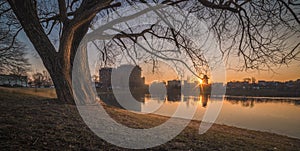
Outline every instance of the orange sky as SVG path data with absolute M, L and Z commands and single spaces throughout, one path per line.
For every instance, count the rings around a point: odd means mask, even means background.
M 226 81 L 242 81 L 244 77 L 245 78 L 250 77 L 255 77 L 256 80 L 280 81 L 284 81 L 300 79 L 300 62 L 296 63 L 294 63 L 288 66 L 282 66 L 278 69 L 279 68 L 274 68 L 274 72 L 270 71 L 249 71 L 245 72 L 230 70 L 226 69 Z M 178 76 L 175 70 L 169 67 L 166 67 L 160 68 L 153 73 L 151 67 L 146 67 L 145 65 L 141 65 L 143 71 L 142 73 L 145 78 L 147 84 L 151 83 L 152 81 L 160 79 L 160 81 L 164 80 L 165 81 L 174 79 L 178 79 Z M 40 59 L 34 58 L 32 59 L 35 61 L 31 61 L 33 70 L 33 72 L 45 70 Z
M 148 84 L 149 84 L 154 81 L 166 81 L 176 79 L 178 79 L 178 76 L 176 71 L 172 68 L 166 64 L 165 65 L 162 61 L 161 63 L 160 61 L 159 68 L 155 69 L 154 72 L 151 64 L 142 64 L 140 65 L 142 69 L 142 76 L 146 77 L 145 78 L 145 83 Z
M 226 69 L 226 81 L 243 80 L 243 78 L 251 77 L 255 77 L 257 79 L 255 80 L 284 81 L 300 79 L 300 62 L 298 61 L 299 62 L 294 62 L 288 66 L 283 65 L 279 68 L 273 68 L 276 73 L 265 71 L 257 71 L 239 72 L 231 70 Z M 160 70 L 161 71 L 168 71 L 166 72 L 160 72 L 160 74 L 156 73 L 155 72 L 156 75 L 151 74 L 151 68 L 147 69 L 141 65 L 143 69 L 143 75 L 147 74 L 146 79 L 146 83 L 149 83 L 154 80 L 159 78 L 166 81 L 168 80 L 175 79 L 178 77 L 175 70 L 169 67 L 165 67 Z M 28 44 L 27 46 L 30 51 L 29 52 L 28 56 L 29 60 L 32 65 L 32 72 L 37 72 L 35 71 L 41 72 L 45 69 L 42 62 L 39 57 L 33 57 L 33 54 L 36 54 L 32 45 L 29 41 L 28 39 L 23 32 L 21 32 L 20 37 L 24 42 Z
M 270 71 L 260 71 L 254 70 L 256 71 L 243 72 L 239 72 L 231 70 L 227 70 L 227 81 L 242 80 L 243 78 L 250 77 L 255 77 L 257 81 L 258 80 L 280 81 L 284 81 L 300 79 L 300 62 L 294 62 L 288 66 L 284 65 L 279 68 L 273 68 L 274 72 Z
M 226 81 L 242 81 L 244 77 L 245 78 L 250 77 L 255 77 L 256 80 L 280 81 L 284 81 L 300 79 L 300 62 L 296 62 L 287 66 L 282 66 L 279 68 L 273 68 L 274 72 L 270 71 L 256 71 L 258 70 L 250 71 L 246 71 L 248 72 L 242 71 L 226 70 Z M 160 81 L 164 80 L 165 81 L 175 79 L 179 79 L 176 71 L 170 67 L 166 66 L 155 71 L 155 73 L 152 72 L 152 67 L 151 67 L 141 64 L 140 67 L 141 65 L 143 71 L 141 76 L 145 76 L 146 82 L 148 84 L 155 80 L 160 79 Z M 38 58 L 31 58 L 32 68 L 33 68 L 33 72 L 39 71 L 40 72 L 45 69 L 40 59 Z
M 241 81 L 245 78 L 250 77 L 248 78 L 254 77 L 258 82 L 258 80 L 279 81 L 284 81 L 300 79 L 300 62 L 294 62 L 288 66 L 284 65 L 273 69 L 275 71 L 259 71 L 255 70 L 251 71 L 238 71 L 226 69 L 226 81 Z M 147 79 L 145 79 L 147 84 L 151 83 L 151 81 L 160 79 L 165 81 L 174 79 L 178 79 L 178 77 L 176 71 L 169 66 L 165 64 L 160 63 L 161 68 L 157 69 L 153 74 L 152 70 L 152 66 L 143 64 L 141 66 L 143 70 L 143 75 Z

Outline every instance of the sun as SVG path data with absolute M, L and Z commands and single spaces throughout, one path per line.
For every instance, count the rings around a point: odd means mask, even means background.
M 202 85 L 203 84 L 203 80 L 199 78 L 198 79 L 199 85 Z

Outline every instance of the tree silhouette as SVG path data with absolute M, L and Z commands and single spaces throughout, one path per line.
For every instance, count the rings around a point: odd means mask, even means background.
M 40 88 L 44 82 L 44 75 L 41 73 L 38 72 L 32 75 L 33 79 L 33 83 L 34 82 L 36 88 Z
M 0 27 L 0 36 L 1 34 L 0 41 L 0 73 L 5 74 L 25 75 L 28 70 L 29 72 L 29 68 L 30 64 L 28 63 L 28 59 L 24 56 L 26 55 L 25 51 L 26 49 L 24 45 L 11 34 L 9 30 L 2 27 Z
M 8 23 L 7 28 L 17 31 L 23 30 L 32 43 L 41 58 L 53 81 L 56 88 L 57 95 L 60 100 L 69 103 L 73 103 L 72 82 L 72 78 L 71 74 L 75 55 L 82 39 L 96 20 L 111 13 L 116 10 L 125 6 L 133 6 L 138 3 L 146 4 L 148 7 L 134 15 L 153 10 L 158 16 L 160 12 L 153 9 L 152 5 L 147 5 L 149 2 L 169 5 L 186 10 L 201 19 L 207 22 L 213 35 L 217 38 L 222 52 L 225 58 L 235 54 L 243 60 L 243 68 L 259 69 L 262 67 L 270 67 L 273 65 L 283 64 L 299 58 L 299 24 L 299 2 L 288 0 L 279 0 L 275 1 L 271 0 L 258 1 L 240 0 L 218 0 L 214 1 L 206 0 L 195 0 L 189 1 L 185 0 L 141 1 L 85 0 L 60 0 L 54 1 L 38 0 L 2 0 L 0 4 L 0 14 L 6 18 L 1 20 L 2 24 Z M 171 41 L 177 48 L 185 51 L 192 60 L 195 66 L 200 66 L 205 65 L 206 61 L 199 49 L 195 49 L 191 46 L 189 41 L 180 31 L 176 31 L 172 28 L 164 29 L 150 25 L 139 28 L 129 28 L 128 32 L 124 31 L 117 31 L 120 33 L 113 37 L 113 41 L 120 48 L 125 50 L 133 43 L 137 43 L 137 38 L 144 38 L 147 42 L 149 39 L 143 35 L 148 34 Z M 113 56 L 111 51 L 104 49 L 101 52 L 104 61 L 111 59 Z M 121 23 L 127 16 L 110 21 L 115 25 Z M 294 40 L 286 40 L 294 36 Z M 106 24 L 109 28 L 111 28 L 110 24 Z M 82 65 L 82 67 L 87 67 L 87 65 Z M 161 37 L 164 32 L 165 36 Z M 134 19 L 134 16 L 130 20 Z

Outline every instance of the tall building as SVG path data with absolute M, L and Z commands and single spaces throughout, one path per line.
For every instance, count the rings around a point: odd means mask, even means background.
M 167 81 L 167 90 L 168 100 L 171 101 L 176 101 L 180 100 L 181 90 L 181 81 L 179 80 L 171 80 Z
M 114 87 L 119 88 L 124 88 L 128 87 L 128 83 L 130 88 L 144 88 L 145 86 L 145 78 L 143 77 L 141 77 L 142 71 L 141 67 L 132 65 L 122 65 L 116 68 L 101 68 L 99 72 L 100 83 L 102 88 L 111 88 L 112 86 L 111 82 L 112 78 L 112 74 L 113 72 Z M 128 81 L 128 79 L 129 80 L 129 84 Z
M 167 81 L 167 88 L 170 89 L 180 89 L 181 87 L 181 81 L 179 80 L 171 80 Z

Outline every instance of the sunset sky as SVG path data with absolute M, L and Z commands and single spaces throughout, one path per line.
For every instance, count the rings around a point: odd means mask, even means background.
M 257 81 L 258 80 L 279 81 L 284 81 L 300 79 L 300 63 L 299 61 L 297 62 L 295 61 L 288 65 L 283 65 L 279 67 L 275 67 L 274 66 L 273 71 L 265 71 L 261 70 L 238 71 L 230 69 L 228 69 L 233 67 L 228 65 L 227 64 L 226 75 L 226 81 L 240 81 L 244 78 L 251 77 L 255 77 Z M 25 32 L 21 32 L 18 38 L 22 41 L 27 45 L 29 51 L 27 56 L 29 60 L 32 65 L 32 72 L 41 72 L 45 69 L 42 62 L 35 51 L 32 45 L 24 33 Z M 175 79 L 179 76 L 176 75 L 176 71 L 175 71 L 169 67 L 161 69 L 161 71 L 168 71 L 164 73 L 160 71 L 160 74 L 156 73 L 155 75 L 151 75 L 152 68 L 146 69 L 148 68 L 144 66 L 146 65 L 141 65 L 143 69 L 143 76 L 147 75 L 146 78 L 146 83 L 149 83 L 154 80 L 160 77 L 160 79 L 167 80 Z M 230 62 L 234 62 L 234 59 L 233 61 Z

